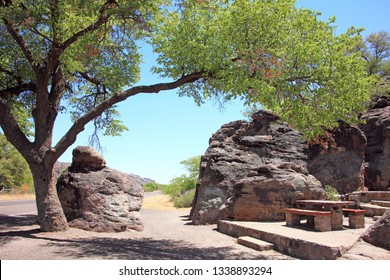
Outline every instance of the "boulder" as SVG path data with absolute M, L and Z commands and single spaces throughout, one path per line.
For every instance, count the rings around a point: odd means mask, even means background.
M 367 148 L 365 154 L 366 165 L 365 172 L 365 186 L 372 191 L 386 191 L 390 189 L 390 108 L 390 100 L 385 97 L 379 97 L 371 104 L 371 108 L 360 117 L 365 123 L 359 126 L 367 138 Z
M 129 175 L 107 167 L 100 168 L 105 162 L 103 158 L 97 153 L 91 152 L 91 149 L 79 148 L 74 153 L 77 163 L 72 162 L 72 164 L 59 178 L 57 182 L 57 190 L 59 198 L 70 227 L 99 232 L 117 232 L 134 230 L 139 231 L 144 230 L 139 211 L 141 208 L 143 200 L 143 187 L 141 177 Z M 86 156 L 85 150 L 95 158 L 90 161 Z
M 85 172 L 96 171 L 101 170 L 106 167 L 106 163 L 104 157 L 98 152 L 94 149 L 90 147 L 86 146 L 78 146 L 73 150 L 72 154 L 73 158 L 72 159 L 72 163 L 69 169 L 73 172 Z
M 365 164 L 365 152 L 367 144 L 367 140 L 363 132 L 357 126 L 349 125 L 341 121 L 338 128 L 332 131 L 327 133 L 326 137 L 315 143 L 309 144 L 308 156 L 308 160 L 307 164 L 309 173 L 316 177 L 324 185 L 329 185 L 337 189 L 340 194 L 344 194 L 356 191 L 361 191 L 365 190 L 364 180 Z
M 389 209 L 386 213 L 371 226 L 365 231 L 361 237 L 366 242 L 378 247 L 381 247 L 385 249 L 390 250 L 390 211 Z
M 191 217 L 194 224 L 200 224 L 215 223 L 222 218 L 263 221 L 279 221 L 284 220 L 284 208 L 295 199 L 318 199 L 327 198 L 320 182 L 307 172 L 307 145 L 302 139 L 300 134 L 288 125 L 278 122 L 278 117 L 270 112 L 266 111 L 261 111 L 252 115 L 253 122 L 237 121 L 224 125 L 211 137 L 209 147 L 201 160 L 200 175 L 191 213 Z

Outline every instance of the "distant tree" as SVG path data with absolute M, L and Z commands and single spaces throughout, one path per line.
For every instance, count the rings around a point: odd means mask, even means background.
M 0 134 L 0 186 L 17 190 L 21 189 L 22 185 L 32 185 L 32 176 L 27 163 L 21 155 L 6 139 L 4 135 Z
M 177 1 L 151 0 L 98 0 L 94 1 L 74 0 L 0 0 L 0 125 L 7 139 L 25 158 L 33 174 L 39 220 L 42 231 L 60 231 L 68 228 L 56 191 L 53 169 L 54 163 L 76 140 L 79 133 L 91 122 L 108 135 L 116 135 L 126 128 L 118 120 L 116 104 L 138 94 L 149 94 L 179 88 L 179 94 L 193 97 L 198 104 L 212 96 L 225 100 L 241 97 L 249 103 L 259 103 L 272 110 L 301 130 L 307 138 L 315 137 L 325 128 L 336 126 L 339 119 L 349 122 L 357 122 L 356 113 L 364 108 L 369 82 L 365 75 L 363 62 L 356 53 L 345 55 L 358 34 L 352 29 L 345 34 L 335 36 L 333 22 L 320 22 L 317 12 L 296 8 L 293 0 L 181 0 Z M 141 56 L 138 51 L 139 42 L 145 38 L 158 54 L 157 65 L 153 71 L 170 80 L 168 82 L 144 86 L 134 85 L 139 80 Z M 54 125 L 59 114 L 66 111 L 72 115 L 73 124 L 57 143 L 53 143 Z M 17 115 L 25 109 L 33 125 L 33 136 L 27 135 Z
M 182 164 L 186 170 L 186 173 L 179 176 L 173 178 L 170 183 L 162 188 L 164 193 L 171 196 L 175 207 L 190 207 L 195 193 L 195 190 L 199 175 L 201 156 L 194 156 L 180 162 L 181 166 Z
M 371 89 L 373 96 L 380 95 L 390 95 L 390 33 L 386 31 L 379 32 L 375 32 L 370 34 L 363 40 L 357 43 L 355 50 L 361 51 L 363 59 L 366 61 L 366 68 L 369 75 L 376 77 L 376 81 L 372 90 Z

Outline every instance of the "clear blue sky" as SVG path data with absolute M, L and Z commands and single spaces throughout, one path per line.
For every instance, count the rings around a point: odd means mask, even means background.
M 180 161 L 196 155 L 203 155 L 208 146 L 208 141 L 212 134 L 224 124 L 233 121 L 243 118 L 242 112 L 244 108 L 240 101 L 234 101 L 225 105 L 222 111 L 218 105 L 209 102 L 199 108 L 190 98 L 178 98 L 175 90 L 154 95 L 140 95 L 130 98 L 118 107 L 122 115 L 122 120 L 129 130 L 120 137 L 101 137 L 101 143 L 104 148 L 104 155 L 108 166 L 127 173 L 132 173 L 155 180 L 160 183 L 167 183 L 174 177 L 185 173 Z M 299 0 L 296 5 L 322 12 L 322 19 L 326 20 L 332 16 L 336 16 L 337 32 L 343 33 L 351 26 L 366 28 L 364 35 L 382 30 L 390 31 L 390 0 Z M 151 84 L 163 81 L 149 72 L 155 60 L 155 56 L 147 46 L 142 50 L 145 63 L 142 67 L 142 79 L 139 84 Z M 91 133 L 91 129 L 86 129 L 78 138 L 76 143 L 59 159 L 64 162 L 70 162 L 72 149 L 78 145 L 88 145 L 88 138 Z M 71 124 L 65 118 L 57 122 L 54 140 L 58 140 Z

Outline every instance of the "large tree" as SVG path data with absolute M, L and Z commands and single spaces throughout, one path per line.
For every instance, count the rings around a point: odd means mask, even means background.
M 0 0 L 0 125 L 9 142 L 21 153 L 28 163 L 34 178 L 39 223 L 43 231 L 67 230 L 67 223 L 57 196 L 53 172 L 53 164 L 76 140 L 77 136 L 89 122 L 94 122 L 96 128 L 105 129 L 106 134 L 117 134 L 123 127 L 117 120 L 116 104 L 134 95 L 154 93 L 179 88 L 179 94 L 191 96 L 199 103 L 212 95 L 223 100 L 240 97 L 251 103 L 259 102 L 288 120 L 308 137 L 314 137 L 323 129 L 337 125 L 337 120 L 356 121 L 356 113 L 364 107 L 368 82 L 364 74 L 364 64 L 358 54 L 347 54 L 357 34 L 352 30 L 338 36 L 334 35 L 333 21 L 325 22 L 319 20 L 316 12 L 296 8 L 293 0 L 249 0 L 223 1 L 191 0 L 173 1 L 139 0 L 135 1 L 115 0 L 94 1 L 74 0 Z M 146 38 L 159 56 L 154 71 L 169 80 L 165 83 L 142 86 L 134 86 L 139 78 L 139 41 Z M 74 123 L 57 143 L 53 143 L 53 129 L 57 117 L 64 110 L 72 115 Z M 22 109 L 28 111 L 34 126 L 33 137 L 26 136 L 16 115 Z

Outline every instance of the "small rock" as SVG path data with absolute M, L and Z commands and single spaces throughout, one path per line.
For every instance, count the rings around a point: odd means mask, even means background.
M 90 147 L 86 146 L 79 146 L 74 149 L 72 154 L 73 156 L 72 163 L 70 167 L 70 171 L 75 172 L 83 172 L 96 171 L 101 170 L 106 167 L 106 162 L 102 155 L 94 149 Z

